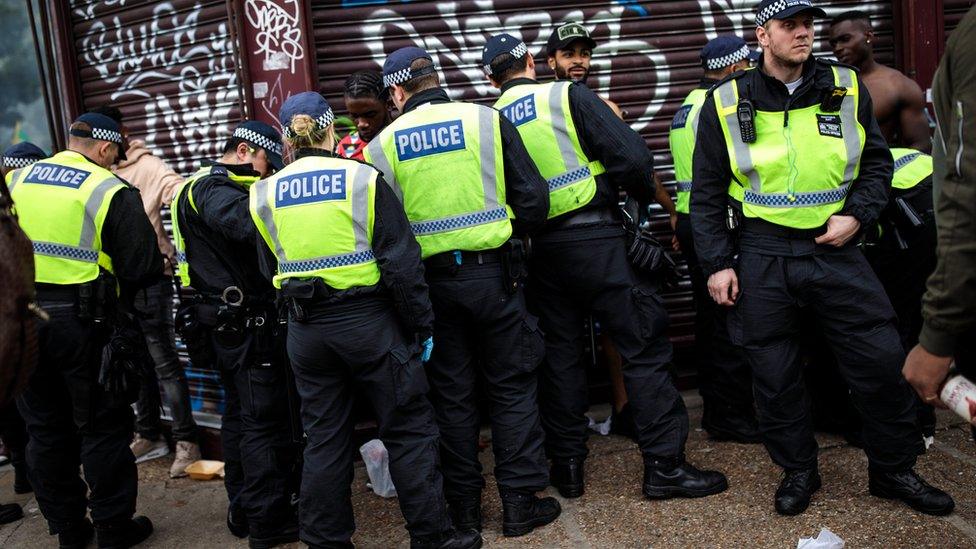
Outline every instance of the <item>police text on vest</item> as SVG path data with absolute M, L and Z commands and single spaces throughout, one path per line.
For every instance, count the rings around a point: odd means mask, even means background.
M 537 115 L 534 95 L 529 95 L 501 108 L 503 115 L 516 126 L 529 122 L 536 119 Z
M 395 131 L 394 138 L 398 159 L 404 161 L 425 156 L 465 149 L 465 144 L 462 120 L 455 120 L 445 122 L 426 125 Z
M 318 202 L 338 200 L 346 200 L 346 172 L 342 170 L 321 170 L 317 171 L 290 175 L 278 179 L 275 184 L 276 194 L 276 207 L 281 207 Z
M 92 173 L 87 171 L 53 164 L 41 163 L 37 163 L 32 166 L 30 171 L 24 181 L 24 183 L 28 183 L 52 185 L 74 188 L 79 188 L 90 175 Z

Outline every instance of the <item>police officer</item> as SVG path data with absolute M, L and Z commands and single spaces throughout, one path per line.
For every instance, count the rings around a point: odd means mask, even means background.
M 495 459 L 494 471 L 503 505 L 503 534 L 517 537 L 556 519 L 561 509 L 555 498 L 538 499 L 534 494 L 549 485 L 536 398 L 536 368 L 545 349 L 536 318 L 527 312 L 519 281 L 524 257 L 521 239 L 541 226 L 549 206 L 545 183 L 530 159 L 515 128 L 490 107 L 451 101 L 441 87 L 431 57 L 421 48 L 409 47 L 394 51 L 385 62 L 382 74 L 402 115 L 369 143 L 365 157 L 379 168 L 401 199 L 424 258 L 434 315 L 434 338 L 437 343 L 428 366 L 435 410 L 440 428 L 445 489 L 456 527 L 481 529 L 480 499 L 484 483 L 479 462 L 476 381 L 482 378 L 489 403 Z
M 107 168 L 124 156 L 125 144 L 118 124 L 103 115 L 85 113 L 69 127 L 68 150 L 11 173 L 10 186 L 23 230 L 33 242 L 37 301 L 51 318 L 39 330 L 40 360 L 27 389 L 17 403 L 30 435 L 27 451 L 28 474 L 40 508 L 62 548 L 85 548 L 92 536 L 92 525 L 86 517 L 86 506 L 90 506 L 99 547 L 129 547 L 146 539 L 152 532 L 152 522 L 144 516 L 134 518 L 137 490 L 137 470 L 128 444 L 132 428 L 132 411 L 127 401 L 99 384 L 102 350 L 109 338 L 114 297 L 119 289 L 119 306 L 132 299 L 134 292 L 161 275 L 162 259 L 155 245 L 155 235 L 142 207 L 138 192 L 113 175 Z M 79 478 L 79 464 L 83 469 L 86 483 Z
M 727 489 L 727 480 L 721 473 L 699 470 L 685 461 L 683 452 L 688 430 L 687 412 L 667 370 L 672 350 L 665 333 L 668 320 L 655 285 L 639 276 L 629 262 L 618 204 L 619 186 L 644 205 L 654 198 L 653 160 L 642 139 L 585 86 L 563 81 L 541 84 L 535 82 L 535 64 L 524 43 L 505 33 L 492 37 L 483 49 L 483 64 L 492 84 L 503 91 L 495 105 L 518 129 L 536 166 L 548 182 L 550 204 L 546 226 L 534 239 L 530 270 L 530 297 L 540 314 L 540 323 L 545 334 L 547 355 L 540 372 L 540 398 L 548 454 L 553 461 L 552 482 L 564 497 L 579 497 L 583 492 L 583 462 L 587 454 L 586 381 L 580 362 L 583 318 L 592 313 L 609 333 L 623 360 L 624 380 L 645 464 L 643 494 L 651 498 L 707 496 Z
M 38 161 L 48 157 L 44 151 L 32 143 L 26 141 L 12 145 L 4 150 L 2 156 L 2 162 L 0 162 L 0 176 L 7 180 L 7 175 L 15 169 L 23 168 L 29 166 Z
M 481 536 L 472 530 L 456 536 L 447 511 L 441 475 L 437 468 L 437 432 L 433 410 L 426 396 L 427 384 L 422 362 L 431 346 L 433 318 L 418 247 L 399 202 L 376 169 L 357 161 L 335 157 L 334 114 L 326 100 L 314 91 L 289 97 L 278 114 L 287 142 L 297 159 L 284 170 L 252 186 L 250 212 L 267 247 L 265 271 L 290 302 L 288 349 L 302 401 L 304 426 L 309 440 L 305 455 L 301 500 L 301 539 L 313 547 L 349 545 L 354 529 L 350 485 L 352 478 L 352 392 L 347 380 L 355 380 L 372 401 L 379 426 L 379 435 L 390 453 L 390 468 L 413 547 L 481 547 Z
M 871 102 L 853 68 L 812 57 L 814 18 L 825 14 L 806 0 L 764 0 L 757 8 L 756 33 L 764 52 L 757 69 L 734 73 L 710 90 L 701 108 L 693 167 L 693 189 L 690 208 L 696 248 L 713 299 L 720 305 L 732 307 L 728 326 L 734 343 L 743 345 L 751 366 L 763 440 L 773 460 L 785 471 L 775 498 L 776 511 L 790 516 L 804 511 L 821 482 L 817 467 L 817 446 L 810 426 L 798 352 L 799 308 L 806 305 L 817 319 L 837 357 L 864 422 L 863 438 L 869 461 L 870 493 L 880 497 L 898 499 L 927 514 L 948 514 L 954 506 L 951 497 L 926 483 L 912 470 L 921 441 L 916 425 L 910 392 L 899 371 L 904 358 L 890 302 L 853 241 L 861 227 L 873 225 L 884 206 L 893 162 L 872 113 Z M 726 224 L 741 226 L 738 246 Z
M 227 524 L 232 533 L 239 537 L 249 536 L 250 547 L 269 547 L 298 540 L 297 518 L 291 503 L 299 448 L 293 437 L 287 387 L 287 361 L 274 307 L 274 289 L 259 271 L 257 245 L 259 236 L 248 211 L 248 189 L 254 182 L 282 168 L 280 133 L 258 120 L 241 122 L 227 141 L 222 158 L 188 178 L 175 196 L 172 207 L 179 276 L 184 286 L 192 286 L 199 294 L 199 300 L 180 309 L 176 324 L 196 360 L 213 360 L 220 373 L 225 391 L 226 407 L 222 420 L 221 436 L 229 502 Z
M 699 388 L 703 401 L 702 427 L 714 439 L 751 443 L 760 441 L 753 406 L 751 379 L 747 362 L 741 350 L 730 343 L 725 321 L 725 310 L 717 306 L 710 297 L 695 251 L 689 214 L 689 202 L 692 180 L 692 162 L 699 111 L 705 99 L 707 90 L 724 77 L 736 71 L 746 69 L 753 54 L 746 42 L 737 36 L 721 36 L 708 42 L 701 51 L 700 58 L 705 72 L 697 88 L 690 92 L 673 118 L 669 135 L 670 148 L 673 159 L 677 191 L 676 200 L 677 220 L 675 230 L 683 256 L 687 261 L 692 284 L 695 313 L 695 352 L 698 369 Z

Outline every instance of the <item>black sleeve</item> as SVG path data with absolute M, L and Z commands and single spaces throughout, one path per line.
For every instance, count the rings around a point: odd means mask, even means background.
M 512 220 L 514 235 L 521 236 L 532 233 L 541 228 L 547 219 L 549 208 L 549 196 L 547 183 L 532 160 L 515 126 L 505 116 L 499 116 L 506 186 L 506 200 L 516 217 Z
M 235 188 L 236 183 L 219 181 L 214 178 L 209 178 L 196 183 L 192 189 L 194 201 L 201 217 L 207 225 L 229 240 L 247 245 L 253 243 L 255 239 L 260 238 L 249 211 L 249 193 L 242 188 Z
M 695 249 L 706 278 L 715 272 L 733 267 L 734 248 L 732 238 L 725 225 L 728 202 L 728 186 L 733 177 L 725 141 L 711 93 L 700 109 L 693 163 L 693 190 L 690 197 L 690 213 Z
M 859 76 L 859 100 L 858 119 L 866 132 L 865 143 L 861 158 L 859 175 L 854 181 L 841 214 L 854 216 L 860 223 L 862 228 L 870 226 L 876 221 L 886 205 L 893 175 L 893 160 L 890 150 L 873 113 L 872 101 L 865 85 Z
M 255 239 L 257 250 L 257 256 L 258 266 L 261 274 L 270 282 L 277 273 L 277 259 L 274 254 L 260 234 Z
M 653 157 L 643 138 L 615 114 L 603 100 L 584 85 L 571 85 L 569 94 L 570 110 L 577 130 L 582 140 L 582 146 L 591 159 L 597 159 L 603 164 L 608 179 L 617 189 L 621 188 L 641 204 L 649 204 L 654 202 L 656 187 L 653 177 L 654 166 Z
M 104 222 L 101 233 L 103 251 L 111 257 L 114 273 L 124 293 L 128 294 L 154 283 L 163 273 L 163 258 L 159 250 L 155 232 L 144 210 L 139 191 L 134 188 L 127 188 L 119 191 L 112 198 Z
M 413 234 L 402 206 L 382 176 L 378 175 L 376 185 L 373 236 L 373 250 L 381 275 L 381 281 L 391 292 L 397 312 L 407 328 L 419 335 L 421 342 L 432 334 L 433 314 L 425 279 L 420 247 Z

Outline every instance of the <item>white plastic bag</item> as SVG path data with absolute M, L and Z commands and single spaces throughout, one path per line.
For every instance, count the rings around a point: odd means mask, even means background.
M 599 422 L 595 421 L 592 417 L 587 416 L 588 418 L 588 425 L 589 429 L 601 435 L 605 436 L 609 434 L 611 429 L 612 421 L 612 414 L 603 421 Z
M 801 538 L 797 544 L 797 549 L 843 549 L 846 543 L 839 537 L 827 528 L 823 527 L 816 538 Z
M 396 490 L 389 471 L 389 453 L 380 439 L 373 439 L 361 446 L 359 450 L 365 464 L 369 481 L 368 486 L 378 495 L 385 498 L 397 497 Z

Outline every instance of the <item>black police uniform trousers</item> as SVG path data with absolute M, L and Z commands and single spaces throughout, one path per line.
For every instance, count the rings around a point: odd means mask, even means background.
M 486 397 L 492 432 L 492 447 L 495 460 L 494 473 L 500 494 L 528 494 L 545 489 L 549 482 L 537 401 L 537 369 L 545 349 L 536 318 L 528 313 L 521 288 L 510 293 L 506 285 L 499 251 L 466 256 L 460 265 L 433 266 L 427 261 L 426 274 L 434 315 L 434 348 L 427 369 L 432 389 L 432 401 L 441 435 L 442 468 L 448 502 L 479 497 L 485 484 L 479 459 L 479 433 L 478 388 L 480 382 Z M 481 265 L 473 256 L 481 256 Z
M 285 522 L 295 520 L 291 497 L 297 490 L 297 470 L 300 447 L 295 441 L 288 391 L 287 359 L 284 348 L 284 335 L 276 333 L 278 327 L 273 315 L 268 314 L 262 327 L 246 328 L 235 337 L 212 329 L 208 334 L 225 393 L 225 411 L 222 418 L 221 438 L 225 469 L 225 486 L 231 507 L 242 510 L 248 518 L 251 534 L 265 535 L 280 529 Z
M 409 341 L 394 314 L 392 301 L 371 296 L 363 296 L 336 304 L 304 305 L 307 320 L 299 322 L 292 316 L 289 322 L 287 347 L 301 400 L 301 417 L 307 437 L 300 500 L 300 538 L 312 547 L 348 543 L 355 529 L 351 497 L 355 449 L 352 439 L 355 422 L 353 411 L 354 383 L 369 398 L 378 421 L 379 437 L 389 452 L 389 470 L 396 488 L 400 507 L 412 537 L 437 536 L 450 530 L 438 459 L 438 434 L 431 405 L 426 396 L 428 387 L 417 344 Z
M 585 371 L 581 363 L 584 320 L 589 313 L 596 317 L 622 357 L 624 382 L 637 433 L 638 443 L 646 460 L 682 458 L 688 431 L 687 412 L 668 369 L 672 356 L 671 345 L 665 334 L 668 318 L 655 284 L 641 278 L 634 270 L 626 254 L 625 237 L 617 236 L 561 241 L 535 241 L 530 264 L 529 297 L 533 312 L 537 312 L 545 336 L 546 354 L 539 374 L 539 398 L 548 456 L 554 459 L 585 458 L 587 454 L 587 387 Z
M 134 515 L 137 495 L 137 472 L 133 455 L 129 447 L 133 426 L 133 412 L 125 399 L 106 393 L 97 382 L 103 348 L 108 340 L 110 327 L 79 318 L 75 300 L 64 295 L 48 295 L 42 290 L 38 292 L 38 303 L 50 316 L 50 322 L 39 324 L 39 362 L 26 391 L 18 398 L 18 407 L 27 426 L 29 437 L 27 452 L 28 475 L 40 509 L 47 520 L 51 534 L 63 532 L 85 520 L 87 505 L 91 507 L 91 518 L 96 524 L 127 520 Z M 79 474 L 79 465 L 83 467 L 84 482 Z M 57 292 L 71 293 L 69 287 Z
M 708 293 L 707 284 L 695 251 L 690 217 L 686 214 L 679 214 L 675 230 L 681 249 L 682 256 L 686 259 L 692 285 L 695 315 L 695 359 L 698 373 L 699 389 L 705 409 L 705 424 L 710 419 L 720 424 L 722 419 L 735 417 L 750 418 L 754 415 L 751 374 L 748 363 L 741 349 L 731 343 L 728 333 L 725 308 L 717 305 Z
M 817 467 L 817 449 L 809 414 L 809 400 L 803 381 L 799 350 L 801 310 L 814 316 L 838 362 L 863 423 L 863 440 L 871 468 L 884 471 L 901 471 L 913 467 L 921 445 L 910 388 L 901 373 L 905 355 L 900 342 L 892 307 L 879 281 L 859 249 L 852 245 L 839 248 L 814 244 L 812 239 L 789 238 L 743 231 L 737 273 L 741 293 L 729 316 L 729 331 L 733 342 L 743 346 L 752 369 L 755 395 L 764 442 L 774 462 L 787 470 Z

